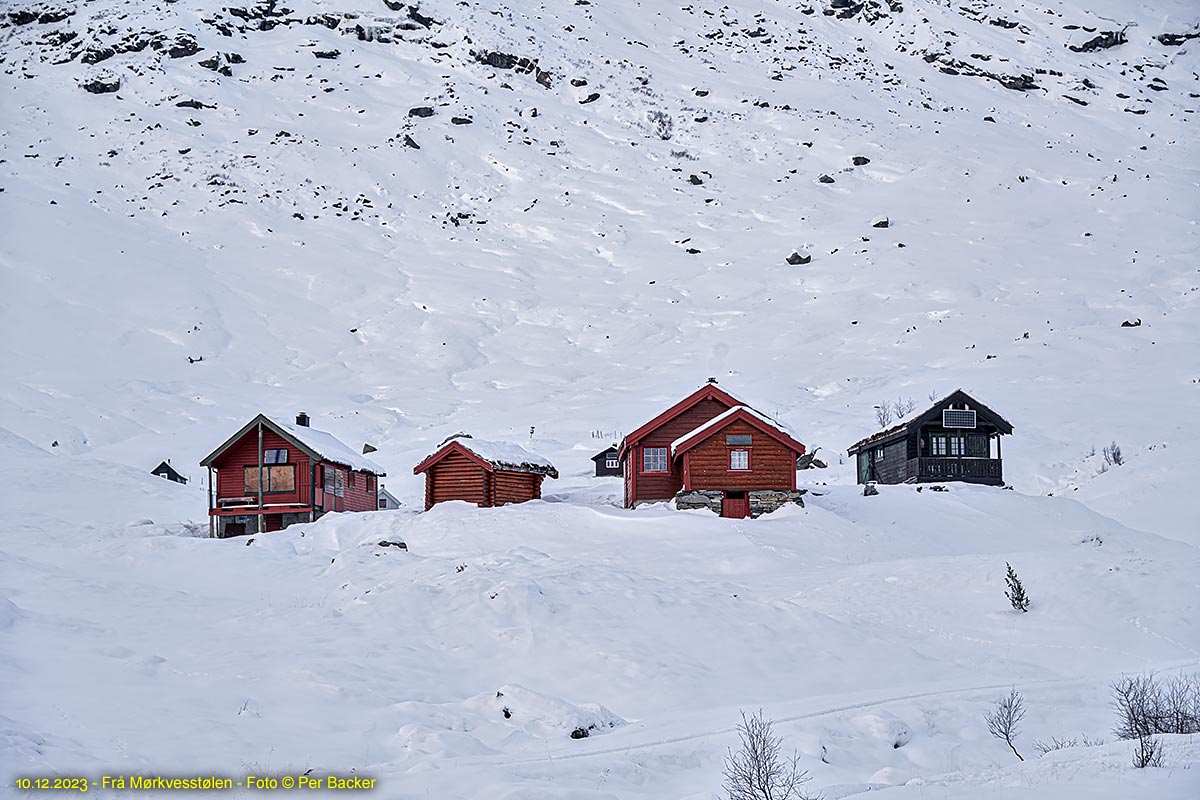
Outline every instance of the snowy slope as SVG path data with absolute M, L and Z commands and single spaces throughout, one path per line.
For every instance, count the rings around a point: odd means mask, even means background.
M 17 689 L 0 707 L 4 770 L 356 768 L 383 776 L 394 797 L 713 797 L 738 708 L 767 707 L 829 798 L 916 779 L 895 796 L 966 797 L 1000 784 L 1032 797 L 1191 796 L 1197 743 L 1171 742 L 1172 774 L 1130 774 L 1126 745 L 1112 742 L 1105 684 L 1123 670 L 1195 668 L 1199 499 L 1190 487 L 1200 389 L 1198 136 L 1200 16 L 1192 2 L 882 3 L 530 3 L 502 8 L 456 2 L 397 3 L 13 2 L 0 12 L 0 510 L 0 669 Z M 205 525 L 200 459 L 257 412 L 286 421 L 300 410 L 353 448 L 370 441 L 392 491 L 411 509 L 421 501 L 412 466 L 452 432 L 519 442 L 557 465 L 544 503 L 491 513 L 455 508 L 332 519 L 241 544 L 191 538 Z M 628 514 L 612 507 L 619 483 L 587 480 L 591 454 L 710 377 L 793 430 L 831 469 L 803 476 L 824 496 L 751 525 L 653 509 Z M 876 429 L 873 405 L 963 387 L 1015 424 L 1004 446 L 1006 477 L 1016 489 L 857 495 L 844 447 Z M 1014 765 L 978 722 L 997 692 L 1017 682 L 1029 697 L 1028 738 L 1087 733 L 1110 743 Z M 1037 613 L 1009 616 L 1001 592 L 1005 559 L 1027 577 Z M 167 456 L 194 481 L 178 487 L 145 474 Z M 1127 463 L 1104 468 L 1099 448 L 1119 441 Z M 496 717 L 496 691 L 520 700 L 513 718 Z M 590 723 L 605 732 L 576 743 L 557 734 Z M 1125 30 L 1124 44 L 1091 50 L 1096 35 Z M 894 748 L 895 725 L 908 728 L 913 743 Z M 409 554 L 375 542 L 404 538 Z
M 13 773 L 175 770 L 231 773 L 358 772 L 378 776 L 392 797 L 713 797 L 738 708 L 768 708 L 826 796 L 839 797 L 914 781 L 945 797 L 968 797 L 995 782 L 1042 786 L 1043 797 L 1065 796 L 1081 771 L 1100 796 L 1120 796 L 1133 782 L 1163 797 L 1190 797 L 1200 743 L 1180 736 L 1169 744 L 1174 772 L 1143 777 L 1128 768 L 1129 743 L 1112 742 L 1106 683 L 1121 672 L 1196 666 L 1200 656 L 1196 603 L 1200 560 L 1194 547 L 1125 528 L 1071 501 L 965 486 L 938 493 L 893 486 L 868 499 L 847 486 L 754 522 L 729 522 L 705 513 L 612 509 L 584 488 L 554 499 L 489 511 L 449 503 L 431 511 L 337 515 L 248 541 L 195 539 L 168 525 L 66 525 L 11 532 L 2 575 L 12 616 L 0 634 L 20 643 L 6 658 L 5 751 Z M 1004 746 L 986 737 L 981 714 L 1010 684 L 1022 687 L 1031 711 L 1020 743 L 1030 761 L 1020 768 Z M 1035 599 L 1030 615 L 1014 615 L 1002 598 L 1004 561 L 1015 563 Z M 1109 743 L 1034 758 L 1032 740 L 1083 734 Z M 904 528 L 913 518 L 925 520 L 919 537 Z M 585 741 L 568 738 L 579 727 L 592 729 Z

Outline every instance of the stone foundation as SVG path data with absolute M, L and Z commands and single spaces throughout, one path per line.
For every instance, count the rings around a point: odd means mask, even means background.
M 804 508 L 803 496 L 808 490 L 800 489 L 798 490 L 757 490 L 748 492 L 750 515 L 753 518 L 772 512 L 787 504 L 794 504 Z M 680 491 L 675 497 L 676 508 L 681 510 L 704 509 L 720 514 L 724 492 L 715 490 Z

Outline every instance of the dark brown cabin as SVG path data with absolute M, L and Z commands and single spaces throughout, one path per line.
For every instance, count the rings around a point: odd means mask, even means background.
M 847 452 L 857 460 L 857 483 L 862 484 L 873 482 L 888 484 L 956 481 L 1003 486 L 1003 477 L 1000 436 L 1012 434 L 1012 425 L 999 415 L 961 390 L 957 390 L 928 409 L 899 424 L 857 442 Z
M 619 445 L 613 444 L 594 455 L 591 460 L 595 463 L 595 477 L 614 476 L 621 476 L 622 472 L 619 456 Z
M 371 511 L 377 508 L 378 478 L 385 475 L 384 471 L 330 434 L 310 428 L 308 415 L 301 413 L 291 425 L 259 414 L 200 463 L 208 469 L 208 494 L 210 535 L 219 538 L 279 530 L 298 522 L 311 522 L 328 512 Z
M 437 450 L 414 468 L 414 474 L 425 474 L 425 511 L 438 503 L 449 501 L 465 501 L 481 507 L 491 507 L 540 499 L 542 482 L 546 476 L 557 478 L 558 472 L 549 461 L 536 455 L 513 443 L 478 440 L 463 433 L 443 441 Z

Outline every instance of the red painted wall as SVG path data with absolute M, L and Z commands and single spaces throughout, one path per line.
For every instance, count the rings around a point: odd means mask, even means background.
M 253 495 L 244 491 L 244 467 L 258 465 L 258 439 L 257 428 L 252 428 L 213 463 L 217 471 L 216 482 L 216 499 Z M 284 448 L 288 449 L 288 463 L 296 466 L 296 491 L 288 493 L 264 493 L 263 498 L 264 505 L 283 503 L 309 504 L 310 494 L 310 459 L 306 454 L 269 429 L 263 428 L 263 450 Z
M 736 421 L 716 431 L 684 454 L 687 464 L 687 489 L 692 490 L 789 490 L 795 488 L 795 461 L 798 455 L 792 448 L 777 441 L 745 422 Z M 729 450 L 750 451 L 750 470 L 729 470 Z M 727 446 L 725 438 L 727 434 L 746 434 L 752 437 L 750 446 Z
M 630 507 L 637 502 L 671 499 L 683 487 L 682 460 L 677 462 L 671 459 L 668 450 L 668 471 L 664 473 L 648 473 L 642 471 L 643 461 L 642 451 L 644 447 L 669 447 L 673 441 L 729 409 L 729 405 L 714 399 L 706 399 L 674 418 L 666 421 L 654 430 L 644 435 L 640 441 L 632 443 L 624 466 L 627 476 L 625 506 Z M 631 475 L 630 470 L 635 470 L 637 475 Z

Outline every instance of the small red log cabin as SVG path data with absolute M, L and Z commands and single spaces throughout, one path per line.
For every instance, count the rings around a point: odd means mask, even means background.
M 437 503 L 456 500 L 473 503 L 481 507 L 491 507 L 540 499 L 542 482 L 546 476 L 557 478 L 559 474 L 550 462 L 513 443 L 479 440 L 465 434 L 458 434 L 442 442 L 438 449 L 414 468 L 414 474 L 425 474 L 425 509 L 429 510 Z
M 750 494 L 758 492 L 792 492 L 796 490 L 795 462 L 806 448 L 767 416 L 751 408 L 710 382 L 627 436 L 621 445 L 620 458 L 623 467 L 625 507 L 631 508 L 641 503 L 669 500 L 681 492 L 706 492 L 720 495 L 722 516 L 743 517 L 750 513 Z
M 292 425 L 258 415 L 200 463 L 208 469 L 208 495 L 210 535 L 220 538 L 281 529 L 297 522 L 311 522 L 328 512 L 374 511 L 378 506 L 378 478 L 386 476 L 384 471 L 330 434 L 310 428 L 308 415 L 301 413 Z

